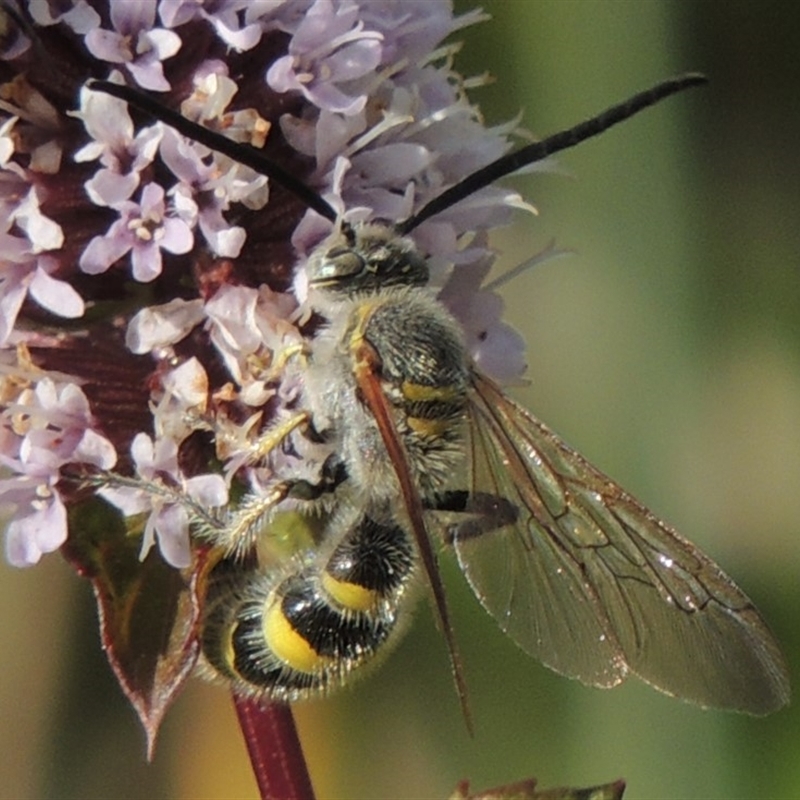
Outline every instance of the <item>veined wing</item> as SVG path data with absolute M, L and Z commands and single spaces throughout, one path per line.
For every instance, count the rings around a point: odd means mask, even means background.
M 516 523 L 476 535 L 453 525 L 450 536 L 462 569 L 478 599 L 501 626 L 524 650 L 558 672 L 602 688 L 618 684 L 631 672 L 663 692 L 703 705 L 733 709 L 755 714 L 766 714 L 789 703 L 790 691 L 786 663 L 778 645 L 750 600 L 715 563 L 655 516 L 484 377 L 476 375 L 471 393 L 469 435 L 470 491 L 478 496 L 505 498 L 519 509 Z
M 404 446 L 394 423 L 392 407 L 382 388 L 379 376 L 379 356 L 371 345 L 362 338 L 354 337 L 354 375 L 362 399 L 372 414 L 397 476 L 402 500 L 432 597 L 434 612 L 446 642 L 457 692 L 467 727 L 472 733 L 472 720 L 468 702 L 466 683 L 451 624 L 443 585 L 425 523 L 423 505 L 416 485 L 410 472 Z

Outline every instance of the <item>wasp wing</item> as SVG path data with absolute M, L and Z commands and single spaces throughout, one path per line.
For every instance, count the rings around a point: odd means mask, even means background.
M 397 477 L 404 506 L 432 597 L 434 612 L 446 642 L 457 692 L 468 731 L 472 732 L 472 718 L 468 703 L 466 683 L 451 623 L 444 589 L 433 549 L 425 523 L 423 504 L 417 487 L 408 466 L 408 460 L 403 443 L 394 422 L 394 412 L 390 402 L 383 390 L 379 376 L 380 360 L 376 351 L 366 340 L 354 337 L 355 345 L 353 349 L 354 375 L 360 398 L 371 412 Z
M 554 670 L 594 686 L 614 686 L 631 672 L 661 691 L 700 704 L 764 715 L 788 703 L 790 695 L 787 669 L 781 650 L 752 603 L 718 566 L 565 444 L 556 435 L 484 377 L 476 374 L 470 396 L 469 452 L 471 465 L 470 492 L 477 497 L 495 496 L 516 505 L 516 521 L 499 520 L 497 529 L 476 534 L 473 527 L 452 525 L 448 536 L 474 593 L 503 629 L 525 650 Z

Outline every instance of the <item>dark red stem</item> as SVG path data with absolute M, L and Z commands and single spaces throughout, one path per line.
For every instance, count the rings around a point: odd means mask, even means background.
M 314 793 L 295 725 L 291 708 L 288 704 L 273 703 L 263 704 L 234 695 L 234 701 L 240 725 L 247 747 L 253 770 L 262 800 L 314 800 Z

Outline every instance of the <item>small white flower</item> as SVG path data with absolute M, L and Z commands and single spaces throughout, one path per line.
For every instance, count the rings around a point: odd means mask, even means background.
M 137 474 L 142 480 L 141 487 L 104 487 L 98 493 L 128 516 L 148 513 L 140 555 L 143 561 L 156 541 L 165 560 L 175 568 L 186 568 L 192 563 L 189 534 L 189 514 L 181 497 L 186 496 L 205 508 L 224 506 L 227 502 L 227 489 L 223 478 L 216 474 L 200 475 L 185 479 L 178 465 L 178 446 L 174 440 L 165 438 L 154 440 L 141 432 L 133 440 L 131 451 Z M 172 494 L 163 495 L 156 492 L 155 485 L 165 485 L 166 478 L 175 490 Z
M 86 46 L 92 54 L 103 61 L 123 65 L 142 88 L 157 91 L 168 91 L 170 86 L 164 75 L 162 61 L 176 55 L 182 44 L 180 37 L 172 31 L 155 28 L 156 0 L 137 0 L 124 2 L 111 2 L 110 7 L 110 16 L 114 31 L 97 27 L 88 31 L 85 38 Z
M 163 187 L 154 183 L 149 183 L 143 189 L 141 202 L 123 201 L 114 204 L 114 208 L 120 213 L 120 219 L 111 226 L 105 235 L 94 237 L 84 251 L 80 260 L 80 268 L 91 275 L 103 272 L 127 254 L 131 254 L 132 272 L 135 279 L 142 282 L 152 281 L 162 272 L 162 250 L 175 254 L 187 253 L 193 247 L 193 235 L 189 227 L 183 220 L 167 216 Z
M 0 507 L 5 507 L 11 514 L 6 536 L 6 555 L 14 566 L 26 566 L 36 563 L 43 554 L 57 550 L 67 538 L 67 519 L 64 505 L 57 488 L 60 478 L 60 469 L 66 464 L 89 464 L 102 469 L 110 469 L 116 461 L 116 454 L 112 444 L 95 430 L 88 400 L 80 387 L 70 383 L 58 383 L 44 376 L 34 387 L 17 390 L 14 402 L 7 401 L 0 416 L 0 463 L 11 473 L 10 477 L 0 480 Z M 6 380 L 5 395 L 24 384 L 12 378 Z

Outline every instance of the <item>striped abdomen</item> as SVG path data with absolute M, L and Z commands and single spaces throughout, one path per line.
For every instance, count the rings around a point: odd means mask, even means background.
M 404 530 L 392 522 L 378 522 L 366 514 L 348 531 L 326 560 L 315 555 L 298 564 L 296 570 L 278 576 L 234 570 L 210 589 L 202 642 L 204 655 L 215 671 L 232 682 L 237 692 L 288 701 L 320 693 L 343 684 L 353 670 L 371 661 L 396 631 L 400 601 L 414 570 L 413 547 Z

